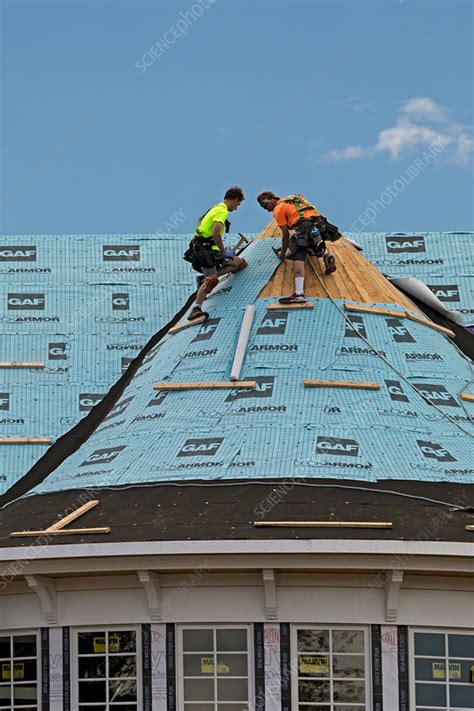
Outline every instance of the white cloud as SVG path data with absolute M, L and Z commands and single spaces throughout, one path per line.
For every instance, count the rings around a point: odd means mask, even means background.
M 433 144 L 439 145 L 444 149 L 446 158 L 451 162 L 461 164 L 468 163 L 474 148 L 474 141 L 472 137 L 472 128 L 467 129 L 452 119 L 447 109 L 428 97 L 413 97 L 402 105 L 400 113 L 393 125 L 379 131 L 376 142 L 371 146 L 350 145 L 343 148 L 330 150 L 321 156 L 320 162 L 336 162 L 373 157 L 377 155 L 387 154 L 394 160 L 401 158 L 405 154 L 428 147 Z M 347 97 L 352 101 L 357 100 L 361 97 Z

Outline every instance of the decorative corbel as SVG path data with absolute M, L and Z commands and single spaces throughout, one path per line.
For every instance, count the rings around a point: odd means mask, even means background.
M 52 579 L 41 575 L 25 575 L 25 578 L 30 588 L 37 594 L 45 620 L 50 624 L 57 624 L 58 616 L 58 606 L 56 586 Z
M 151 619 L 154 623 L 162 620 L 162 592 L 160 584 L 160 579 L 158 574 L 147 570 L 140 570 L 142 571 L 137 571 L 138 577 L 145 591 L 146 596 Z
M 392 570 L 388 572 L 385 590 L 385 621 L 388 622 L 395 623 L 397 619 L 399 600 L 399 593 L 404 575 L 404 570 Z
M 263 569 L 262 571 L 264 586 L 266 620 L 277 620 L 277 597 L 275 573 L 274 569 Z

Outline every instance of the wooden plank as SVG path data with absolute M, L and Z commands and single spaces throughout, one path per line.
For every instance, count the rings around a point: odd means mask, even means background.
M 275 303 L 271 304 L 267 304 L 267 310 L 295 310 L 314 309 L 314 302 L 305 302 L 307 303 L 285 304 Z
M 193 320 L 189 320 L 181 322 L 169 329 L 168 333 L 173 334 L 178 332 L 189 327 L 197 324 L 202 323 L 207 320 L 207 316 L 202 316 Z
M 370 313 L 400 318 L 405 318 L 407 312 L 403 311 L 398 311 L 391 309 L 386 309 L 378 307 L 375 307 L 364 305 L 351 304 L 346 302 L 344 305 L 345 310 L 357 312 Z
M 460 398 L 463 400 L 471 402 L 474 402 L 474 394 L 462 392 L 460 394 Z
M 53 530 L 45 529 L 47 530 L 29 531 L 10 532 L 10 537 L 31 537 L 44 536 L 73 535 L 96 534 L 109 533 L 111 529 L 108 527 L 98 527 L 96 528 L 83 528 L 75 529 Z
M 91 500 L 71 513 L 66 516 L 50 526 L 46 530 L 49 532 L 59 530 L 68 524 L 84 514 L 88 511 L 95 507 L 99 504 L 99 500 Z
M 0 362 L 0 368 L 44 368 L 44 363 L 42 362 Z
M 154 389 L 163 391 L 195 389 L 220 389 L 251 388 L 256 388 L 257 382 L 251 380 L 247 381 L 219 381 L 201 382 L 202 381 L 191 382 L 157 383 L 153 385 Z
M 390 529 L 394 526 L 392 522 L 366 522 L 354 521 L 350 522 L 346 521 L 258 521 L 253 523 L 255 527 L 304 527 L 327 528 L 355 528 Z
M 438 331 L 453 338 L 455 337 L 455 333 L 449 329 L 439 325 L 433 322 L 417 316 L 407 311 L 405 313 L 406 318 L 422 324 L 430 328 Z
M 13 437 L 9 438 L 0 438 L 0 444 L 51 444 L 52 439 L 48 437 Z
M 466 531 L 474 531 L 474 525 L 466 525 L 465 528 Z
M 376 390 L 380 389 L 380 384 L 375 382 L 341 381 L 314 380 L 310 379 L 305 379 L 303 382 L 305 387 L 319 387 L 338 388 L 361 389 L 365 389 Z

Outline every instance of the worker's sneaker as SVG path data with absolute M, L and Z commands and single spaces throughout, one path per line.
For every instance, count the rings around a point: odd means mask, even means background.
M 325 274 L 330 274 L 336 271 L 337 268 L 336 265 L 334 256 L 329 254 L 330 255 L 325 256 L 324 260 L 326 267 Z
M 209 315 L 208 313 L 203 311 L 200 307 L 196 306 L 194 306 L 188 316 L 188 320 L 192 321 L 197 319 L 203 316 L 207 319 Z
M 299 294 L 293 293 L 292 295 L 285 297 L 283 297 L 279 299 L 279 303 L 284 304 L 293 304 L 291 303 L 300 304 L 308 303 L 304 294 Z

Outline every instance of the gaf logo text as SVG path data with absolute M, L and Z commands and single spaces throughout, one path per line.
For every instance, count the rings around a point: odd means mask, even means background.
M 201 327 L 199 332 L 192 342 L 210 340 L 216 330 L 221 318 L 215 318 L 211 319 L 208 319 Z
M 129 293 L 112 293 L 112 310 L 129 310 L 130 305 L 129 304 Z
M 427 458 L 434 459 L 440 462 L 452 462 L 457 461 L 450 453 L 439 444 L 427 441 L 416 440 L 419 447 L 424 457 Z
M 67 356 L 66 343 L 62 342 L 55 343 L 48 343 L 48 360 L 67 360 Z
M 0 392 L 0 410 L 4 411 L 8 411 L 9 410 L 10 402 L 10 393 Z
M 0 262 L 34 262 L 37 258 L 37 251 L 36 246 L 0 246 Z
M 45 310 L 45 293 L 39 294 L 9 293 L 7 298 L 8 310 Z
M 459 286 L 454 284 L 444 285 L 431 285 L 427 284 L 428 287 L 432 292 L 440 301 L 445 302 L 460 302 Z
M 78 466 L 86 466 L 102 464 L 107 464 L 113 461 L 126 447 L 126 445 L 112 448 L 100 449 L 96 450 L 91 454 Z
M 247 398 L 265 398 L 272 397 L 274 382 L 274 376 L 260 376 L 253 378 L 257 384 L 255 388 L 244 388 L 231 390 L 228 396 L 226 397 L 225 402 L 232 402 L 236 400 Z
M 387 318 L 386 321 L 389 330 L 395 342 L 415 342 L 414 338 L 408 330 L 400 319 L 394 318 Z
M 89 411 L 103 399 L 105 393 L 81 393 L 79 396 L 79 411 Z
M 147 407 L 155 407 L 161 405 L 166 398 L 166 397 L 168 393 L 164 392 L 160 392 L 154 397 L 153 397 L 147 405 Z
M 384 380 L 386 385 L 389 393 L 390 398 L 395 401 L 409 402 L 409 398 L 405 394 L 399 381 L 391 380 Z
M 416 235 L 414 236 L 390 236 L 385 238 L 388 253 L 418 253 L 426 251 L 424 237 Z
M 419 390 L 423 397 L 427 399 L 430 405 L 435 405 L 455 407 L 460 407 L 459 403 L 454 398 L 442 384 L 412 383 Z
M 367 334 L 365 329 L 363 317 L 359 316 L 351 316 L 352 325 L 346 322 L 345 331 L 345 337 L 362 337 L 366 338 Z
M 103 420 L 106 421 L 122 415 L 126 410 L 130 403 L 134 398 L 136 396 L 130 396 L 122 401 L 115 404 L 109 413 Z
M 187 439 L 177 456 L 179 457 L 190 456 L 214 456 L 218 450 L 223 441 L 223 438 L 217 438 L 211 439 L 208 438 L 204 439 Z
M 265 314 L 259 327 L 256 331 L 257 335 L 277 335 L 285 333 L 288 319 L 288 312 L 281 311 L 273 312 L 270 311 Z
M 102 252 L 103 261 L 140 261 L 140 245 L 103 245 Z
M 347 456 L 355 457 L 358 456 L 359 446 L 355 440 L 349 439 L 342 439 L 331 437 L 318 437 L 316 445 L 316 454 Z

